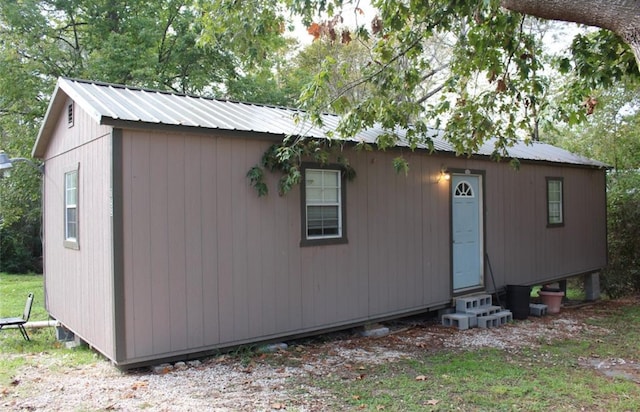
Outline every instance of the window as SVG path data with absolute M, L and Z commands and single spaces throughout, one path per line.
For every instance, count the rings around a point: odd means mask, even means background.
M 64 203 L 65 207 L 64 214 L 65 246 L 71 248 L 78 249 L 78 167 L 65 173 L 64 178 Z
M 344 216 L 344 190 L 341 169 L 316 169 L 303 167 L 303 182 L 302 186 L 303 218 L 302 224 L 303 230 L 302 245 L 310 245 L 340 243 L 346 243 Z
M 454 191 L 454 197 L 474 197 L 473 189 L 469 183 L 465 181 L 461 181 L 456 187 Z
M 548 226 L 561 226 L 564 224 L 563 201 L 563 178 L 547 178 L 547 208 Z

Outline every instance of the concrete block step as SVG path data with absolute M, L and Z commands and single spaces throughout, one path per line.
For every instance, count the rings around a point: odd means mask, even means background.
M 476 322 L 474 326 L 477 325 L 477 317 L 472 315 L 461 313 L 454 313 L 450 314 L 446 314 L 442 316 L 442 325 L 449 327 L 456 327 L 461 330 L 465 330 L 471 328 L 472 322 Z
M 492 328 L 500 326 L 498 318 L 496 315 L 490 315 L 488 316 L 481 316 L 477 318 L 478 320 L 478 327 L 482 329 Z
M 477 317 L 478 327 L 481 328 L 489 328 L 498 327 L 507 324 L 513 320 L 513 316 L 511 311 L 507 310 L 503 310 L 490 315 L 482 316 Z
M 478 309 L 487 307 L 491 306 L 492 302 L 491 295 L 486 294 L 484 295 L 480 295 L 456 298 L 456 311 L 460 313 L 465 313 L 469 310 L 474 309 Z
M 492 316 L 496 316 L 498 320 L 499 326 L 501 326 L 513 321 L 513 315 L 511 311 L 509 310 L 501 310 Z
M 465 313 L 470 314 L 480 317 L 478 316 L 488 316 L 499 312 L 503 309 L 499 306 L 485 306 L 487 307 L 483 307 L 475 309 L 468 309 Z

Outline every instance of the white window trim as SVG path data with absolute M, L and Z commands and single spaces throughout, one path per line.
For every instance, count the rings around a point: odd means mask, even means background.
M 564 218 L 565 220 L 564 211 L 564 186 L 562 178 L 552 177 L 548 177 L 546 181 L 547 199 L 547 224 L 551 227 L 555 227 L 564 225 Z M 559 194 L 560 200 L 551 200 L 550 195 L 550 191 L 552 183 L 557 183 L 559 186 Z M 557 206 L 558 212 L 559 212 L 558 221 L 552 221 L 552 217 L 556 219 L 556 216 L 551 214 L 551 206 L 553 205 Z
M 66 170 L 63 175 L 64 183 L 63 181 L 64 193 L 63 199 L 64 205 L 64 246 L 71 249 L 79 249 L 79 188 L 80 184 L 79 173 L 79 164 Z M 69 203 L 68 200 L 69 192 L 71 188 L 67 186 L 67 176 L 72 173 L 75 174 L 75 197 L 75 203 Z M 69 231 L 68 210 L 75 209 L 76 213 L 75 214 L 75 237 L 69 236 Z
M 321 168 L 315 165 L 303 167 L 303 175 L 304 183 L 302 186 L 302 237 L 301 246 L 307 246 L 327 244 L 334 244 L 347 243 L 345 217 L 345 191 L 341 167 L 340 166 Z M 337 187 L 332 187 L 333 190 L 337 190 L 337 201 L 333 202 L 321 201 L 309 201 L 307 198 L 307 187 L 306 180 L 308 171 L 326 173 L 335 173 L 337 183 Z M 337 207 L 338 233 L 329 235 L 309 235 L 309 229 L 308 208 L 314 206 L 333 206 Z

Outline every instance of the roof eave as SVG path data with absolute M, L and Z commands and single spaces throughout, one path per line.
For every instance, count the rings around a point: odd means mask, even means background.
M 103 120 L 101 115 L 90 103 L 75 91 L 71 82 L 65 78 L 59 78 L 57 82 L 54 90 L 42 124 L 32 150 L 32 157 L 40 159 L 44 158 L 47 146 L 55 129 L 58 118 L 58 114 L 61 112 L 69 98 L 78 103 L 81 108 L 85 111 L 101 125 Z
M 55 127 L 55 123 L 53 113 L 58 113 L 66 99 L 61 97 L 62 92 L 60 90 L 60 83 L 58 82 L 55 87 L 53 94 L 53 97 L 50 101 L 42 124 L 40 128 L 32 150 L 32 157 L 42 159 L 45 154 L 45 150 L 48 145 L 50 138 Z

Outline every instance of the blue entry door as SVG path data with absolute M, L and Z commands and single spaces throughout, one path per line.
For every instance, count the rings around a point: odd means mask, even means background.
M 451 179 L 452 213 L 452 244 L 453 292 L 482 287 L 484 283 L 483 234 L 482 209 L 482 193 L 481 176 L 477 175 L 462 174 L 458 175 L 454 174 Z

